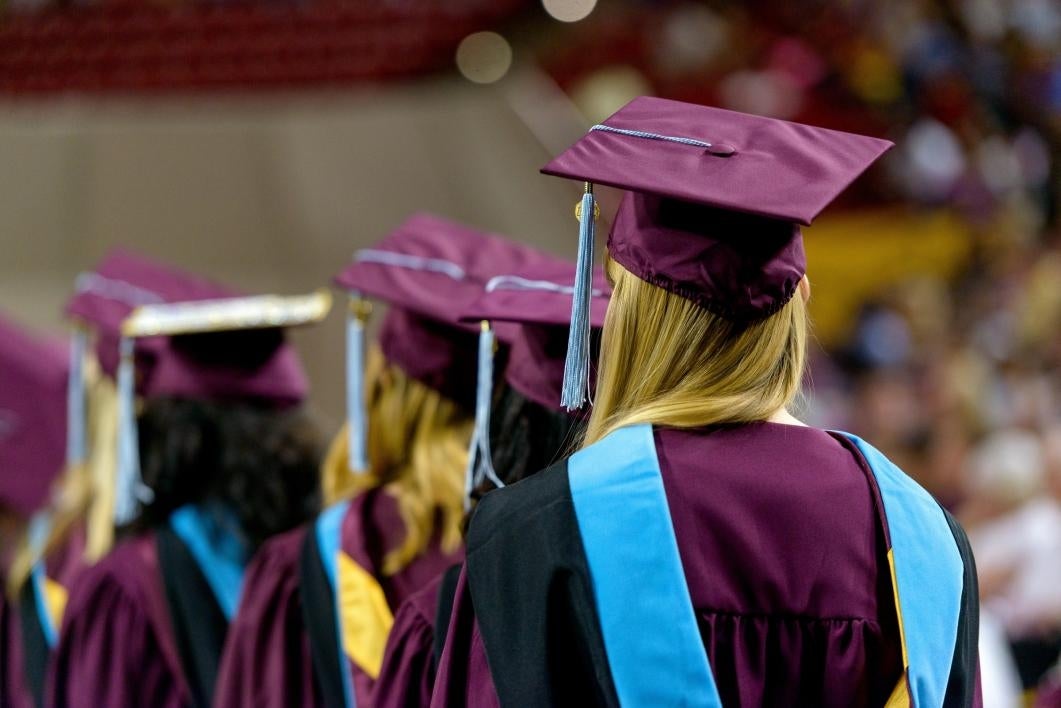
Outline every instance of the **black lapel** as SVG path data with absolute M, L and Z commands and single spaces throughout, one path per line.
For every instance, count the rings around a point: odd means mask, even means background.
M 168 527 L 162 526 L 156 530 L 156 543 L 169 619 L 182 669 L 196 706 L 208 707 L 211 703 L 228 623 L 214 595 L 196 561 L 181 539 Z
M 47 667 L 50 651 L 38 612 L 36 593 L 32 579 L 28 579 L 23 585 L 18 597 L 19 627 L 22 642 L 24 674 L 27 685 L 37 708 L 41 708 L 44 703 L 44 692 Z
M 439 665 L 448 630 L 462 565 L 456 564 L 450 568 L 443 574 L 438 593 L 436 613 L 434 619 L 433 658 L 435 668 Z
M 304 538 L 299 561 L 299 582 L 302 599 L 301 608 L 309 640 L 314 675 L 326 707 L 345 708 L 345 694 L 341 672 L 347 668 L 343 665 L 344 657 L 339 656 L 339 641 L 335 618 L 335 597 L 324 568 L 317 543 L 316 528 L 312 524 Z
M 619 706 L 592 595 L 590 577 L 568 483 L 567 464 L 565 460 L 514 485 L 488 494 L 480 501 L 470 525 L 467 544 L 468 579 L 474 611 L 483 639 L 493 680 L 502 706 Z
M 950 675 L 944 700 L 944 708 L 970 708 L 974 702 L 978 669 L 978 639 L 979 597 L 977 576 L 974 558 L 967 536 L 958 522 L 944 509 L 943 511 L 962 558 L 964 569 L 964 578 L 958 627 Z

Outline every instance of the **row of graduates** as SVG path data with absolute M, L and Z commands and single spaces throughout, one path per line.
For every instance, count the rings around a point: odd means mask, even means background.
M 331 444 L 318 474 L 319 441 L 304 407 L 307 380 L 282 328 L 312 324 L 327 315 L 331 298 L 325 291 L 297 297 L 247 297 L 189 272 L 125 251 L 115 251 L 79 278 L 65 312 L 83 329 L 69 356 L 30 357 L 42 380 L 69 377 L 85 389 L 84 400 L 52 397 L 51 414 L 59 419 L 63 404 L 85 407 L 83 442 L 72 442 L 56 502 L 33 519 L 32 532 L 12 567 L 4 649 L 6 706 L 410 705 L 429 701 L 437 652 L 434 630 L 440 583 L 461 562 L 463 521 L 471 499 L 494 484 L 488 458 L 471 454 L 480 371 L 497 409 L 494 460 L 510 482 L 550 464 L 569 441 L 579 416 L 560 411 L 559 398 L 575 264 L 433 215 L 413 215 L 372 248 L 360 250 L 335 283 L 349 298 L 350 419 Z M 122 457 L 128 368 L 141 406 L 133 428 L 138 458 L 131 467 Z M 374 342 L 366 344 L 372 300 L 388 305 Z M 599 328 L 610 289 L 598 271 L 593 311 Z M 51 352 L 54 345 L 20 338 Z
M 805 427 L 787 411 L 800 387 L 808 333 L 806 264 L 800 230 L 890 145 L 882 140 L 646 97 L 623 108 L 548 165 L 544 172 L 584 182 L 577 263 L 565 262 L 529 247 L 430 215 L 414 215 L 372 247 L 360 250 L 334 282 L 347 301 L 347 420 L 317 475 L 316 441 L 303 409 L 306 379 L 281 329 L 320 321 L 330 305 L 330 295 L 245 298 L 200 278 L 120 252 L 81 277 L 66 312 L 82 327 L 72 349 L 70 380 L 91 382 L 68 390 L 67 471 L 52 510 L 39 516 L 10 574 L 3 645 L 5 700 L 20 706 L 697 705 L 978 706 L 975 571 L 963 532 L 933 498 L 857 436 Z M 593 182 L 627 189 L 609 235 L 606 273 L 591 266 L 596 213 Z M 373 344 L 367 344 L 372 303 L 387 304 Z M 84 362 L 90 328 L 99 376 Z M 587 406 L 599 343 L 599 377 L 592 409 Z

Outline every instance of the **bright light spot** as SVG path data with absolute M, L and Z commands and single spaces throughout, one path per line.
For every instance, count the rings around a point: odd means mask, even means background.
M 592 12 L 596 4 L 596 0 L 543 0 L 543 6 L 547 13 L 555 19 L 564 22 L 576 22 L 585 18 Z
M 493 83 L 505 76 L 512 63 L 512 49 L 508 42 L 499 34 L 487 31 L 470 34 L 462 40 L 456 51 L 456 63 L 461 74 L 470 81 L 483 84 Z
M 702 71 L 714 59 L 728 50 L 729 30 L 726 21 L 709 8 L 697 5 L 685 4 L 679 6 L 665 16 L 658 41 L 654 42 L 654 61 L 660 69 L 672 75 Z
M 638 96 L 652 93 L 652 87 L 644 76 L 638 69 L 628 66 L 612 66 L 598 70 L 579 81 L 571 89 L 572 100 L 586 119 L 595 123 L 603 120 L 634 98 Z
M 967 163 L 963 146 L 956 135 L 945 125 L 933 119 L 923 118 L 914 123 L 905 136 L 904 146 L 908 167 L 906 186 L 912 194 L 924 199 L 943 199 L 950 194 L 953 186 L 965 171 Z
M 728 108 L 743 112 L 783 119 L 792 118 L 798 113 L 802 103 L 802 92 L 799 87 L 787 74 L 772 70 L 761 71 L 741 70 L 731 74 L 720 82 L 719 91 L 723 104 Z

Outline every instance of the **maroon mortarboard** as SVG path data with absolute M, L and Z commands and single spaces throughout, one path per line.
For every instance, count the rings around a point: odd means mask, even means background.
M 469 449 L 465 503 L 470 506 L 470 493 L 486 478 L 499 487 L 505 486 L 493 468 L 490 436 L 494 373 L 494 335 L 509 346 L 505 375 L 508 384 L 527 398 L 550 410 L 559 407 L 572 299 L 576 277 L 576 264 L 557 260 L 498 274 L 489 280 L 478 298 L 467 306 L 461 315 L 464 320 L 481 323 L 477 378 L 476 423 Z M 601 268 L 593 274 L 590 309 L 590 326 L 600 328 L 603 324 L 611 291 Z
M 116 376 L 122 322 L 138 307 L 142 305 L 221 298 L 235 295 L 234 291 L 195 275 L 168 265 L 156 262 L 125 250 L 117 249 L 108 253 L 93 270 L 80 273 L 75 282 L 75 291 L 66 304 L 65 313 L 76 322 L 93 330 L 96 336 L 96 353 L 102 370 L 111 377 Z M 156 358 L 166 345 L 164 338 L 150 338 L 142 341 L 136 349 L 141 393 L 150 380 Z
M 593 182 L 628 190 L 617 213 L 608 242 L 609 255 L 639 278 L 691 300 L 728 319 L 747 323 L 775 313 L 792 297 L 807 268 L 799 225 L 807 225 L 893 143 L 885 140 L 681 102 L 641 96 L 629 103 L 544 167 L 543 173 L 584 181 L 587 187 L 580 208 L 579 268 L 584 275 L 592 255 L 593 220 Z M 585 287 L 577 284 L 563 405 L 576 408 L 586 400 L 588 363 L 583 347 L 585 323 Z
M 145 501 L 150 493 L 140 481 L 133 393 L 146 397 L 168 396 L 214 400 L 249 400 L 276 406 L 294 405 L 304 398 L 309 385 L 295 350 L 286 342 L 281 328 L 319 321 L 330 308 L 330 296 L 326 291 L 304 296 L 243 296 L 199 276 L 125 252 L 114 252 L 93 271 L 79 276 L 66 312 L 80 324 L 97 330 L 99 356 L 104 370 L 117 378 L 118 394 L 117 486 L 114 517 L 123 524 L 135 516 L 137 500 Z
M 555 265 L 528 268 L 518 272 L 500 274 L 491 279 L 484 291 L 464 312 L 464 318 L 470 321 L 489 321 L 509 348 L 504 377 L 508 384 L 526 398 L 550 410 L 562 410 L 560 402 L 571 308 L 576 272 L 575 263 L 561 262 Z M 597 267 L 593 274 L 589 320 L 591 328 L 598 329 L 603 326 L 611 291 L 602 268 Z
M 66 400 L 68 360 L 66 347 L 60 342 L 37 337 L 4 317 L 0 317 L 0 505 L 27 519 L 46 500 L 50 484 L 63 467 L 66 423 Z
M 230 330 L 216 325 L 209 331 L 195 331 L 169 336 L 138 336 L 136 347 L 136 392 L 145 397 L 168 396 L 215 399 L 252 399 L 286 406 L 303 400 L 309 387 L 298 356 L 278 328 L 242 328 L 229 321 Z M 111 376 L 116 376 L 124 322 L 140 307 L 197 302 L 219 302 L 242 297 L 240 293 L 192 273 L 120 249 L 107 255 L 93 271 L 80 274 L 65 311 L 72 319 L 96 331 L 97 353 L 102 369 Z
M 460 319 L 462 307 L 477 297 L 488 280 L 496 274 L 544 263 L 555 263 L 558 259 L 514 242 L 507 238 L 426 213 L 419 213 L 410 217 L 372 247 L 357 251 L 351 263 L 335 277 L 335 283 L 348 292 L 376 298 L 434 320 L 473 331 L 478 327 L 463 325 Z
M 162 337 L 167 344 L 157 359 L 144 392 L 146 396 L 171 396 L 220 400 L 249 400 L 279 406 L 295 405 L 304 399 L 308 386 L 298 355 L 285 339 L 283 330 L 321 321 L 330 309 L 331 295 L 326 289 L 303 295 L 259 295 L 145 305 L 132 312 L 122 325 L 122 337 L 140 342 Z
M 487 281 L 496 274 L 555 259 L 497 236 L 429 214 L 415 214 L 371 248 L 357 251 L 351 264 L 335 277 L 335 283 L 350 294 L 351 302 L 347 325 L 347 411 L 350 433 L 350 466 L 353 471 L 366 470 L 363 362 L 365 297 L 376 298 L 392 305 L 380 333 L 380 345 L 386 358 L 414 379 L 471 408 L 475 400 L 477 327 L 460 321 L 463 308 L 481 293 Z
M 123 323 L 136 308 L 144 305 L 217 299 L 237 296 L 235 291 L 190 272 L 152 260 L 126 250 L 116 249 L 107 254 L 93 270 L 81 273 L 75 281 L 75 292 L 67 302 L 65 310 L 68 316 L 86 323 L 101 333 L 120 338 Z

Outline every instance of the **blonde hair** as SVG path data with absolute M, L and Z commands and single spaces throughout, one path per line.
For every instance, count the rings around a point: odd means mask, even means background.
M 424 551 L 433 538 L 439 536 L 443 551 L 452 552 L 460 546 L 463 515 L 464 479 L 468 445 L 474 421 L 471 413 L 433 389 L 407 375 L 398 367 L 387 361 L 377 346 L 370 351 L 366 368 L 368 434 L 367 445 L 369 468 L 360 474 L 352 474 L 347 462 L 348 440 L 345 425 L 331 444 L 321 473 L 325 503 L 333 503 L 374 487 L 383 487 L 396 498 L 407 533 L 402 545 L 390 551 L 384 560 L 383 573 L 388 576 L 399 572 Z
M 12 561 L 8 579 L 8 592 L 13 596 L 17 594 L 39 560 L 49 552 L 63 543 L 79 524 L 84 524 L 85 542 L 82 559 L 89 564 L 96 562 L 109 551 L 114 541 L 113 509 L 116 466 L 117 397 L 113 381 L 100 374 L 94 361 L 87 360 L 85 369 L 88 436 L 90 441 L 87 460 L 83 464 L 70 465 L 63 471 L 46 512 L 51 519 L 48 537 L 42 547 L 34 549 L 24 537 Z
M 789 405 L 799 392 L 805 365 L 809 325 L 804 298 L 797 294 L 775 314 L 744 326 L 724 319 L 696 303 L 641 280 L 610 258 L 606 268 L 614 287 L 603 330 L 597 392 L 584 443 L 594 443 L 618 428 L 643 422 L 678 429 L 766 420 L 776 411 Z

